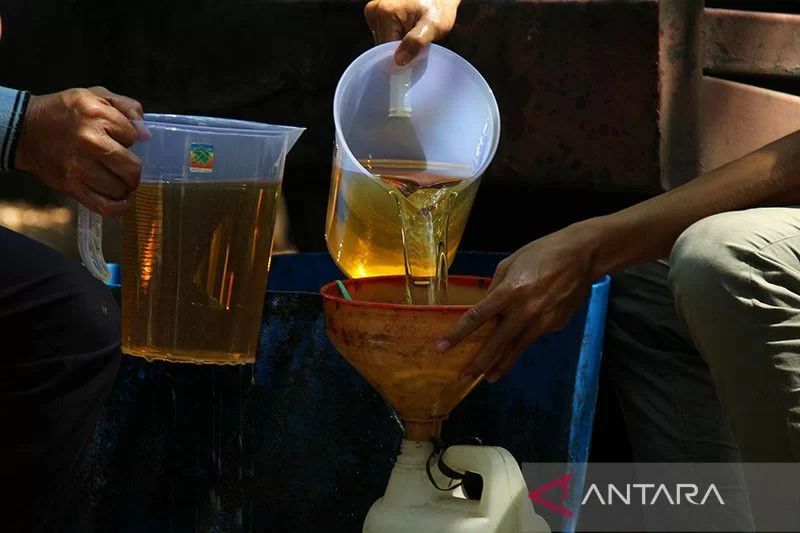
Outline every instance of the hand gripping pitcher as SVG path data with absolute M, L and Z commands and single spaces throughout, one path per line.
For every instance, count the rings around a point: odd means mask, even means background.
M 132 197 L 130 211 L 123 217 L 122 269 L 122 352 L 147 358 L 181 362 L 224 364 L 253 363 L 255 357 L 285 158 L 303 129 L 216 118 L 147 114 L 135 126 L 144 133 L 131 150 L 142 160 L 141 184 Z M 79 248 L 84 264 L 95 277 L 105 281 L 110 274 L 101 251 L 102 218 L 81 206 L 79 214 Z
M 441 46 L 431 45 L 406 67 L 397 67 L 393 55 L 398 43 L 387 43 L 367 51 L 348 67 L 339 81 L 334 98 L 335 150 L 326 226 L 327 246 L 336 263 L 347 276 L 354 278 L 404 274 L 423 283 L 439 278 L 453 260 L 478 188 L 480 178 L 496 153 L 500 132 L 499 112 L 493 93 L 481 75 L 463 58 Z

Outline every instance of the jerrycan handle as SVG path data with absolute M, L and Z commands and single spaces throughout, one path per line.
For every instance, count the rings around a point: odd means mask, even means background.
M 448 448 L 444 453 L 444 460 L 453 469 L 466 472 L 470 471 L 479 474 L 483 479 L 483 489 L 480 501 L 474 502 L 478 516 L 490 518 L 500 518 L 508 511 L 509 501 L 513 501 L 513 496 L 527 498 L 527 492 L 522 481 L 511 474 L 517 468 L 515 459 L 506 451 L 496 447 L 456 445 Z
M 102 253 L 102 217 L 79 203 L 78 216 L 78 243 L 80 256 L 84 265 L 91 274 L 99 280 L 105 283 L 109 281 L 111 277 L 111 273 Z

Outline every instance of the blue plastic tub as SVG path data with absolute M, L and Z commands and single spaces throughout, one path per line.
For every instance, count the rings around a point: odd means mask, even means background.
M 326 338 L 318 288 L 326 282 L 342 277 L 327 253 L 273 256 L 256 364 L 242 367 L 217 367 L 148 362 L 125 356 L 115 388 L 91 444 L 69 525 L 73 531 L 301 531 L 357 532 L 371 504 L 383 493 L 401 437 L 400 427 L 380 397 L 334 349 Z M 452 413 L 443 430 L 445 440 L 464 441 L 476 437 L 486 444 L 504 446 L 521 462 L 583 463 L 587 460 L 591 437 L 609 285 L 607 279 L 594 285 L 591 296 L 564 330 L 540 339 L 523 354 L 515 368 L 496 385 L 482 384 Z M 460 253 L 450 271 L 454 273 L 491 276 L 502 254 Z M 559 525 L 560 518 L 545 514 L 554 530 L 572 530 L 576 517 Z M 583 468 L 573 468 L 572 497 L 582 489 Z

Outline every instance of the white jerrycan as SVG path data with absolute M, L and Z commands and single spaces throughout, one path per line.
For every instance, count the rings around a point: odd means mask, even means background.
M 513 456 L 503 448 L 483 446 L 453 446 L 444 451 L 444 461 L 452 469 L 462 472 L 469 471 L 480 475 L 484 481 L 480 500 L 470 500 L 465 498 L 460 488 L 442 492 L 433 486 L 426 470 L 427 461 L 433 449 L 433 443 L 403 440 L 401 451 L 391 475 L 385 495 L 371 507 L 362 530 L 366 533 L 550 533 L 550 529 L 544 519 L 535 512 L 520 470 Z M 434 472 L 440 486 L 446 485 L 446 478 L 439 472 Z

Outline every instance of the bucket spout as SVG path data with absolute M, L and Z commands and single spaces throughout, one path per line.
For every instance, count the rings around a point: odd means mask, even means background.
M 260 132 L 268 136 L 277 135 L 282 136 L 286 141 L 284 156 L 289 153 L 306 128 L 280 125 L 262 124 Z
M 302 134 L 306 128 L 284 126 L 280 128 L 285 129 L 286 141 L 286 150 L 287 154 L 291 150 Z

